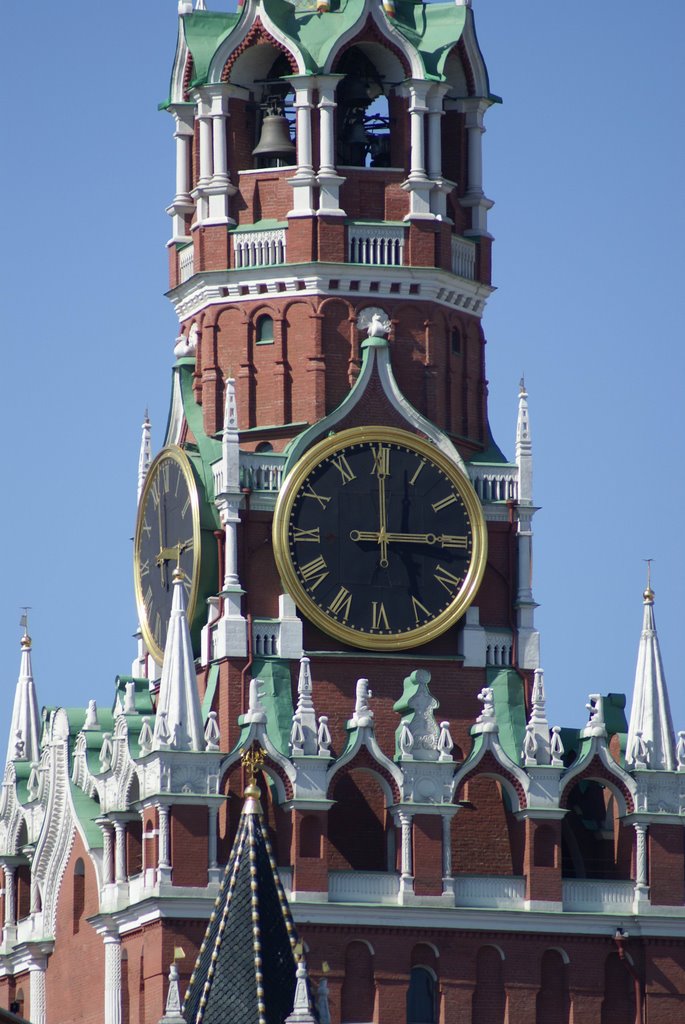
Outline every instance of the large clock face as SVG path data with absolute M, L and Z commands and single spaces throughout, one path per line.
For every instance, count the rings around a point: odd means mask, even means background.
M 454 624 L 474 598 L 485 568 L 487 540 L 482 511 L 472 486 L 458 468 L 434 446 L 402 430 L 369 427 L 346 430 L 314 446 L 289 474 L 279 496 L 274 519 L 274 551 L 282 579 L 303 613 L 321 628 L 343 642 L 368 649 L 401 649 L 427 642 Z
M 162 450 L 149 468 L 139 506 L 134 545 L 134 575 L 138 616 L 148 650 L 158 662 L 162 661 L 172 603 L 174 570 L 178 565 L 184 573 L 184 582 L 187 592 L 188 621 L 192 622 L 197 596 L 200 555 L 200 526 L 198 493 L 191 464 L 182 449 L 172 446 Z

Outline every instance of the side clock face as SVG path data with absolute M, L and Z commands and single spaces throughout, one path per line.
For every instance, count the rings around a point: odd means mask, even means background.
M 370 427 L 346 430 L 314 446 L 289 474 L 280 493 L 274 517 L 274 549 L 281 578 L 303 613 L 317 626 L 344 643 L 373 650 L 403 649 L 428 642 L 453 625 L 473 600 L 482 579 L 487 555 L 487 535 L 481 507 L 469 481 L 448 458 L 432 445 L 403 430 Z
M 200 557 L 200 527 L 199 498 L 192 467 L 188 458 L 180 448 L 171 446 L 162 450 L 149 468 L 139 506 L 134 543 L 134 574 L 137 608 L 143 636 L 149 651 L 158 663 L 162 661 L 172 603 L 173 589 L 172 575 L 178 564 L 184 573 L 187 596 L 188 621 L 192 623 L 197 597 Z

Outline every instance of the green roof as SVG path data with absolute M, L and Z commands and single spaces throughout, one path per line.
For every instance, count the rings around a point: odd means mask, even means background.
M 206 81 L 210 64 L 216 50 L 227 37 L 241 18 L 242 12 L 227 13 L 210 11 L 195 11 L 184 16 L 182 20 L 185 39 L 193 59 L 193 77 L 192 84 L 202 83 Z

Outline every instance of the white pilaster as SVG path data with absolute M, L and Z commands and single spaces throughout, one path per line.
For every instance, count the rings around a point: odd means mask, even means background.
M 115 881 L 119 884 L 126 883 L 127 879 L 126 862 L 126 836 L 125 825 L 124 821 L 114 820 L 115 844 Z
M 483 120 L 485 112 L 492 101 L 481 98 L 467 98 L 459 101 L 458 107 L 466 116 L 468 159 L 467 158 L 468 176 L 466 194 L 460 201 L 462 206 L 472 208 L 472 226 L 463 233 L 468 236 L 491 237 L 487 229 L 487 215 L 493 204 L 484 194 L 483 187 L 482 137 L 485 131 Z
M 404 87 L 409 96 L 410 134 L 410 174 L 401 187 L 410 193 L 410 211 L 405 219 L 434 219 L 430 204 L 430 196 L 433 186 L 426 173 L 424 152 L 425 140 L 425 118 L 428 111 L 426 96 L 433 83 L 418 79 L 407 82 Z
M 174 137 L 176 144 L 176 189 L 174 198 L 166 211 L 172 218 L 172 237 L 169 244 L 188 242 L 190 237 L 186 227 L 186 218 L 194 211 L 194 202 L 190 194 L 192 147 L 194 133 L 193 126 L 194 108 L 192 104 L 173 104 L 169 109 L 175 119 Z
M 115 933 L 109 932 L 104 935 L 105 976 L 104 993 L 104 1024 L 121 1024 L 122 1016 L 122 1000 L 121 951 L 121 937 Z
M 16 908 L 15 885 L 15 871 L 13 865 L 4 865 L 5 892 L 5 906 L 4 927 L 3 944 L 6 944 L 12 940 L 14 932 L 16 928 Z
M 211 113 L 211 100 L 203 90 L 198 90 L 196 94 L 196 117 L 199 127 L 199 177 L 191 196 L 197 201 L 197 209 L 196 226 L 205 223 L 209 217 L 209 201 L 207 193 L 213 174 L 213 133 Z
M 635 904 L 643 903 L 649 899 L 648 871 L 647 858 L 647 825 L 640 822 L 635 822 L 634 827 L 636 835 L 636 874 L 634 894 Z
M 314 216 L 314 189 L 316 178 L 313 168 L 312 139 L 312 95 L 313 89 L 311 77 L 294 76 L 289 78 L 295 92 L 297 164 L 297 171 L 293 178 L 289 179 L 289 183 L 293 189 L 293 209 L 288 213 L 287 217 Z
M 400 901 L 406 894 L 413 894 L 414 889 L 413 866 L 412 833 L 413 816 L 405 811 L 400 811 L 398 815 L 401 827 L 401 864 L 400 887 Z
M 222 872 L 217 863 L 217 809 L 211 806 L 208 809 L 208 856 L 209 860 L 208 871 L 208 882 L 220 882 Z
M 229 180 L 226 124 L 229 113 L 229 91 L 231 87 L 224 83 L 206 87 L 209 101 L 209 118 L 211 122 L 211 141 L 212 161 L 211 180 L 203 187 L 208 199 L 208 217 L 205 223 L 231 225 L 236 223 L 229 215 L 229 199 L 237 190 Z
M 112 831 L 111 824 L 108 822 L 101 825 L 103 836 L 103 859 L 102 863 L 103 869 L 103 885 L 109 885 L 113 882 L 112 872 L 113 852 Z
M 171 875 L 170 850 L 169 813 L 169 807 L 163 803 L 157 806 L 159 821 L 159 843 L 158 868 L 160 880 L 166 881 L 170 881 Z
M 345 179 L 337 174 L 336 168 L 334 114 L 336 108 L 335 91 L 338 83 L 343 76 L 337 75 L 318 76 L 317 82 L 319 97 L 318 107 L 319 113 L 319 169 L 317 177 L 320 190 L 319 201 L 319 213 L 329 216 L 345 216 L 345 212 L 339 207 L 339 196 L 340 188 Z
M 46 962 L 44 958 L 37 958 L 29 967 L 29 983 L 31 1024 L 46 1024 L 47 1017 L 46 1008 L 46 986 L 45 982 Z
M 447 895 L 454 896 L 455 889 L 452 874 L 451 822 L 452 820 L 452 815 L 444 815 L 442 819 L 442 863 L 443 885 L 443 895 Z
M 443 103 L 444 97 L 449 87 L 445 84 L 433 85 L 428 94 L 427 101 L 428 135 L 428 176 L 432 183 L 431 200 L 431 212 L 441 220 L 447 219 L 447 208 L 446 201 L 448 192 L 453 186 L 453 182 L 446 182 L 443 177 L 441 123 L 444 114 Z

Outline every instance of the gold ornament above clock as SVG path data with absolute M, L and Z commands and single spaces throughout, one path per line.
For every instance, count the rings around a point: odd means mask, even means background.
M 483 576 L 487 555 L 487 533 L 480 503 L 468 479 L 454 463 L 435 446 L 406 431 L 392 428 L 364 427 L 345 430 L 314 445 L 288 474 L 278 498 L 273 523 L 274 554 L 284 584 L 302 612 L 318 627 L 345 644 L 373 650 L 399 650 L 427 643 L 455 624 L 474 599 Z

